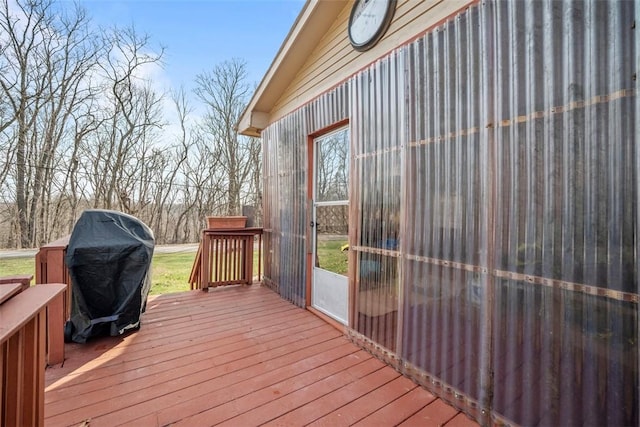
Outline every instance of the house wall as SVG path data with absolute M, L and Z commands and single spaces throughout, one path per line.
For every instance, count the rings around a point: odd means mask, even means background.
M 309 230 L 308 167 L 307 136 L 348 119 L 351 136 L 351 205 L 353 308 L 349 336 L 481 422 L 532 425 L 639 425 L 639 249 L 638 171 L 640 167 L 637 72 L 640 40 L 636 23 L 640 14 L 639 2 L 485 2 L 461 12 L 416 40 L 398 48 L 269 126 L 263 133 L 265 174 L 266 280 L 284 297 L 304 307 Z
M 398 0 L 394 18 L 388 30 L 374 49 L 366 52 L 357 52 L 350 45 L 346 28 L 350 14 L 352 2 L 348 2 L 334 23 L 309 57 L 270 113 L 272 122 L 296 109 L 301 105 L 329 90 L 353 75 L 357 71 L 365 67 L 387 53 L 446 18 L 453 13 L 469 4 L 473 0 Z
M 309 176 L 307 142 L 308 136 L 348 118 L 350 114 L 349 85 L 342 85 L 266 128 L 262 134 L 263 151 L 264 209 L 263 219 L 264 235 L 264 281 L 286 299 L 303 308 L 306 303 L 307 254 L 310 250 L 310 221 L 308 193 L 307 188 Z

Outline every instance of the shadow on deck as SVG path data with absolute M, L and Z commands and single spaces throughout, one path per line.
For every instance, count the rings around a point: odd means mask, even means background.
M 234 426 L 261 425 L 362 425 L 471 426 L 474 422 L 353 344 L 335 329 L 311 313 L 290 304 L 265 287 L 256 285 L 214 289 L 209 293 L 198 291 L 163 295 L 150 299 L 139 331 L 124 336 L 93 339 L 85 345 L 67 343 L 65 364 L 49 367 L 46 372 L 45 424 L 49 426 L 66 425 L 107 426 L 124 425 L 148 426 L 181 425 L 195 426 L 224 424 Z

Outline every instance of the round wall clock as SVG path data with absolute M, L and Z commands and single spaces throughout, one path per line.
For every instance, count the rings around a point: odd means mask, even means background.
M 395 11 L 396 5 L 396 0 L 356 0 L 351 11 L 348 26 L 348 32 L 350 41 L 353 47 L 359 51 L 364 51 L 373 47 L 381 38 L 389 27 Z

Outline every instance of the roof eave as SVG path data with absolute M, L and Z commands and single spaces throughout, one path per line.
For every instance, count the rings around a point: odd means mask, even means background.
M 305 62 L 314 48 L 325 34 L 348 1 L 335 1 L 307 0 L 270 66 L 254 93 L 246 108 L 243 112 L 238 123 L 238 130 L 240 134 L 251 136 L 260 136 L 261 131 L 269 124 L 269 118 L 271 110 Z

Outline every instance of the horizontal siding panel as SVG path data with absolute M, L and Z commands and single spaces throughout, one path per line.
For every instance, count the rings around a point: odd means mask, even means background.
M 309 57 L 292 83 L 292 86 L 298 87 L 302 87 L 319 76 L 319 74 L 326 74 L 325 67 L 332 64 L 336 56 L 341 59 L 348 51 L 345 48 L 347 47 L 345 35 L 350 12 L 350 6 L 346 6 L 341 12 L 332 26 L 321 40 Z
M 421 32 L 464 7 L 470 0 L 443 1 L 439 0 L 422 1 L 406 0 L 398 2 L 393 22 L 385 35 L 374 49 L 366 52 L 355 51 L 351 46 L 348 39 L 347 28 L 351 5 L 347 5 L 330 30 L 307 61 L 291 84 L 278 101 L 271 112 L 271 121 L 275 121 L 334 86 L 348 78 L 353 73 Z
M 348 22 L 351 10 L 351 3 L 342 10 L 335 23 L 322 39 L 296 77 L 292 82 L 292 86 L 297 88 L 296 93 L 310 92 L 316 86 L 323 86 L 324 80 L 333 78 L 337 75 L 342 75 L 342 79 L 347 78 L 339 70 L 354 69 L 345 65 L 352 64 L 362 53 L 352 48 L 348 38 Z M 411 1 L 398 4 L 392 23 L 380 43 L 386 38 L 400 38 L 407 33 L 403 29 L 407 23 L 418 20 L 430 11 L 439 1 Z
M 340 81 L 335 79 L 335 71 L 342 69 L 352 59 L 353 51 L 344 36 L 349 8 L 347 7 L 340 15 L 337 21 L 313 52 L 305 64 L 296 76 L 287 90 L 274 107 L 274 111 L 286 111 L 287 106 L 294 104 L 301 104 L 300 99 L 307 98 L 303 103 L 313 99 L 308 94 L 314 92 L 315 88 L 322 87 L 326 90 Z M 346 20 L 343 18 L 346 11 Z

